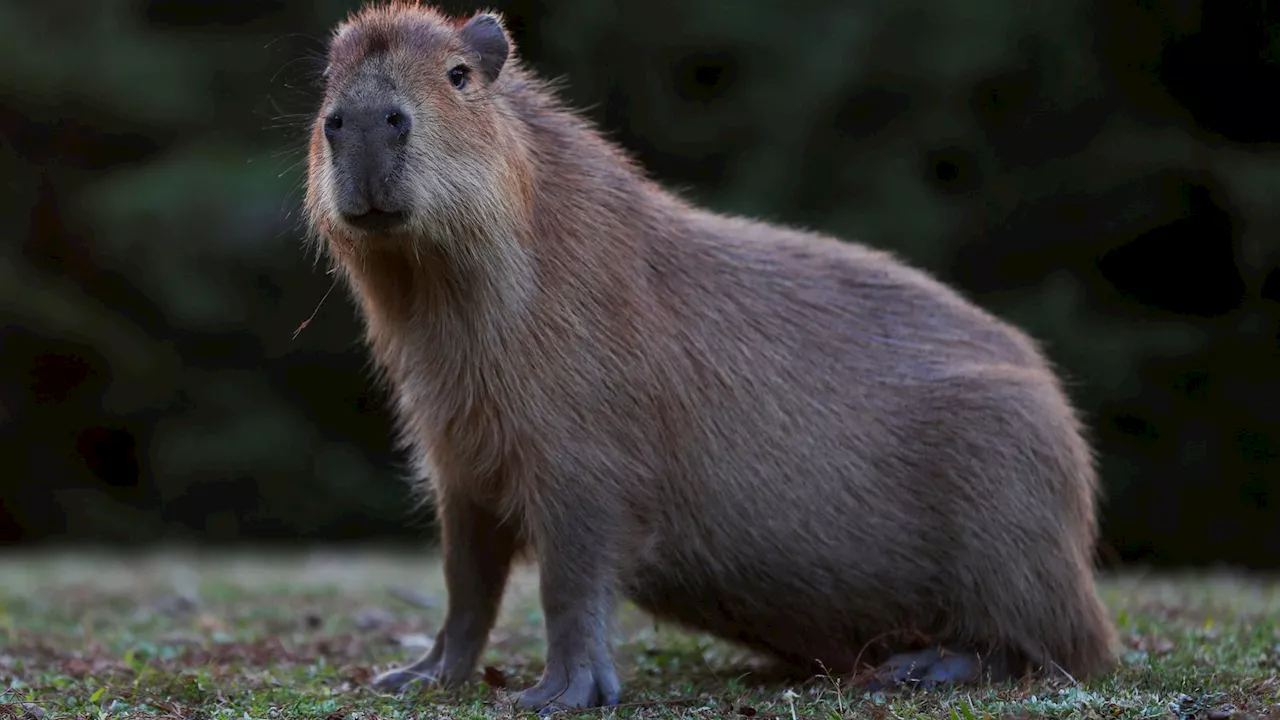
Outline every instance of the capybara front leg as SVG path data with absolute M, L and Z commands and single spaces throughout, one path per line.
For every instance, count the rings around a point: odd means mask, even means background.
M 550 537 L 539 539 L 540 593 L 544 612 L 547 637 L 546 667 L 537 685 L 518 694 L 516 703 L 523 709 L 539 710 L 544 713 L 614 705 L 619 702 L 620 686 L 613 660 L 609 634 L 614 608 L 613 576 L 608 559 L 607 545 L 586 528 L 600 520 L 587 519 L 580 522 L 567 522 Z
M 464 683 L 474 671 L 496 618 L 517 543 L 517 534 L 494 514 L 466 498 L 441 499 L 439 511 L 444 560 L 444 572 L 448 598 L 445 619 L 432 648 L 414 663 L 379 675 L 373 682 L 375 689 L 397 693 L 414 682 L 436 682 L 447 687 L 455 687 Z

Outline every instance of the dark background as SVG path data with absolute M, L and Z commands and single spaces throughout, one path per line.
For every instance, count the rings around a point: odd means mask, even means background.
M 765 0 L 515 0 L 488 5 L 505 12 L 525 57 L 540 73 L 567 78 L 566 93 L 664 181 L 711 207 L 819 229 L 896 251 L 1037 336 L 1064 371 L 1096 437 L 1108 495 L 1104 510 L 1105 558 L 1139 563 L 1273 565 L 1280 561 L 1280 23 L 1280 3 L 1266 1 Z M 300 215 L 306 124 L 318 101 L 326 33 L 356 2 L 0 0 L 0 542 L 22 547 L 55 542 L 400 541 L 419 543 L 430 537 L 430 516 L 412 512 L 383 397 L 372 385 L 354 309 L 340 286 L 295 340 L 292 333 L 316 308 L 331 281 L 302 251 Z

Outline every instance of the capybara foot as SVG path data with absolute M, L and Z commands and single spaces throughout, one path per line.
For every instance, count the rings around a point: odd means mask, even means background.
M 415 683 L 429 683 L 434 681 L 437 676 L 429 671 L 420 671 L 414 670 L 412 665 L 404 668 L 393 669 L 382 673 L 375 677 L 371 684 L 373 688 L 381 692 L 394 693 L 400 693 Z
M 516 694 L 516 706 L 524 710 L 535 710 L 544 715 L 559 712 L 585 709 L 619 704 L 620 684 L 612 667 L 593 669 L 588 665 L 582 665 L 569 673 L 548 671 L 537 685 Z
M 978 681 L 984 670 L 990 671 L 976 654 L 940 648 L 894 655 L 872 673 L 872 677 L 866 684 L 867 689 L 873 691 L 901 688 L 933 689 L 942 686 L 954 686 Z
M 465 683 L 471 667 L 469 658 L 464 658 L 460 661 L 449 662 L 448 653 L 444 652 L 443 643 L 437 641 L 433 648 L 416 661 L 404 667 L 394 669 L 381 673 L 372 680 L 371 685 L 376 690 L 389 693 L 399 693 L 416 684 L 423 685 L 437 684 L 446 687 L 455 687 Z

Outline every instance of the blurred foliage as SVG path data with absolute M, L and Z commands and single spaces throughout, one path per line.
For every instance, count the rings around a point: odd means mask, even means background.
M 1280 82 L 1280 9 L 1262 0 L 1026 3 L 1019 0 L 805 0 L 801 2 L 512 0 L 487 4 L 506 13 L 524 57 L 541 73 L 566 79 L 564 92 L 668 185 L 711 207 L 814 228 L 895 250 L 1036 335 L 1064 371 L 1096 437 L 1108 492 L 1104 529 L 1112 556 L 1149 562 L 1274 564 L 1280 540 L 1280 406 L 1280 111 L 1269 97 Z M 372 386 L 355 313 L 336 291 L 296 340 L 292 331 L 315 310 L 331 281 L 302 249 L 299 210 L 306 122 L 316 106 L 327 32 L 356 2 L 120 0 L 0 2 L 0 173 L 4 227 L 0 253 L 0 536 L 5 542 L 421 538 L 429 522 L 410 507 L 383 395 Z

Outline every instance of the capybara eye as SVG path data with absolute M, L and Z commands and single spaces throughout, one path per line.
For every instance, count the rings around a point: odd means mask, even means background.
M 454 87 L 460 90 L 466 86 L 468 73 L 469 69 L 464 65 L 460 65 L 451 69 L 448 73 L 449 80 Z
M 341 116 L 337 114 L 327 116 L 324 122 L 324 131 L 327 137 L 332 140 L 335 135 L 343 127 L 343 121 Z

